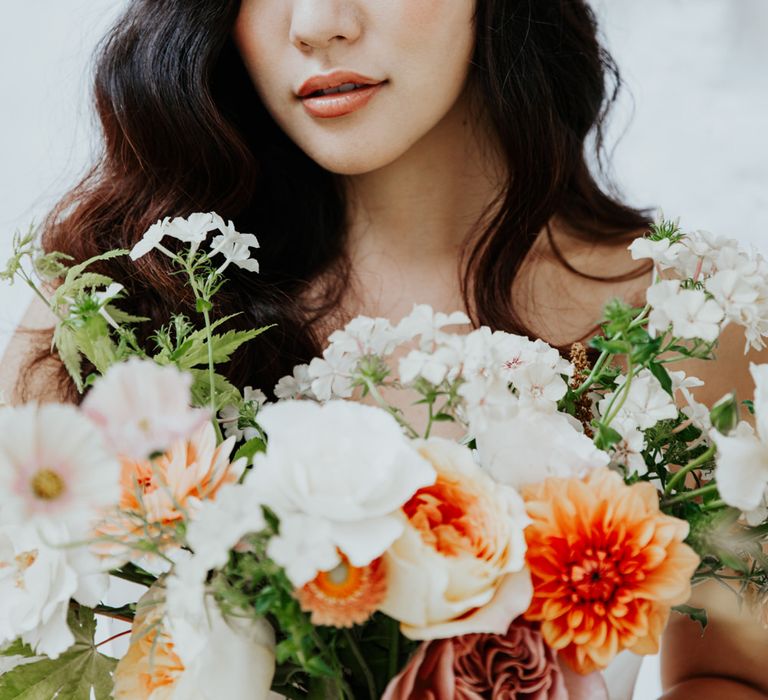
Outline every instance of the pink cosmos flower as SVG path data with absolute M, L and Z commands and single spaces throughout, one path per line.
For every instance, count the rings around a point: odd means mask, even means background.
M 146 460 L 152 453 L 165 452 L 175 441 L 187 438 L 208 419 L 207 411 L 190 407 L 190 392 L 192 377 L 172 366 L 160 366 L 150 360 L 133 359 L 114 365 L 99 379 L 82 404 L 82 411 L 99 426 L 115 451 L 122 457 L 138 460 Z

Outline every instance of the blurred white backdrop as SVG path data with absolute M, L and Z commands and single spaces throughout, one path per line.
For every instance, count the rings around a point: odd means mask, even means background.
M 603 33 L 620 66 L 628 88 L 614 117 L 610 140 L 621 139 L 613 155 L 613 171 L 631 204 L 660 207 L 669 215 L 680 216 L 685 227 L 704 228 L 768 248 L 768 30 L 768 1 L 760 0 L 592 0 L 602 21 Z M 90 58 L 95 44 L 119 12 L 125 0 L 30 0 L 0 3 L 0 187 L 0 262 L 8 258 L 12 232 L 42 218 L 52 203 L 85 170 L 91 156 L 95 134 L 90 104 Z M 29 289 L 0 284 L 0 354 L 30 299 Z M 652 700 L 659 692 L 657 663 L 647 660 L 635 694 L 636 700 Z

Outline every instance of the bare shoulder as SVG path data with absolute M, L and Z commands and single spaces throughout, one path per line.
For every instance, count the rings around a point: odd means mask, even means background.
M 645 292 L 652 279 L 649 265 L 632 260 L 628 247 L 633 239 L 643 235 L 645 230 L 617 238 L 604 238 L 593 240 L 567 233 L 563 229 L 553 226 L 551 236 L 544 232 L 539 236 L 515 286 L 516 299 L 527 325 L 539 336 L 556 345 L 562 346 L 594 335 L 607 303 L 616 297 L 634 305 L 642 305 L 645 300 Z
M 31 362 L 42 354 L 49 345 L 56 318 L 41 299 L 34 297 L 27 309 L 18 328 L 12 337 L 0 361 L 0 395 L 11 405 L 34 399 L 42 402 L 63 400 L 56 388 L 58 361 L 52 358 L 41 361 L 28 371 Z

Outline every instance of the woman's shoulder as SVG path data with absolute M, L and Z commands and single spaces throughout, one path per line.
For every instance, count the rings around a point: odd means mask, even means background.
M 620 238 L 593 240 L 565 234 L 553 228 L 552 236 L 543 237 L 538 256 L 541 262 L 536 275 L 539 299 L 547 299 L 549 303 L 539 303 L 539 323 L 548 323 L 550 327 L 563 329 L 555 340 L 560 346 L 569 343 L 581 333 L 585 339 L 593 335 L 608 301 L 618 298 L 636 306 L 644 306 L 647 288 L 653 283 L 653 271 L 646 261 L 634 261 L 628 248 L 633 239 L 644 235 L 645 231 L 637 231 Z M 743 329 L 733 324 L 724 329 L 715 352 L 715 360 L 689 360 L 673 367 L 704 381 L 704 385 L 696 391 L 697 400 L 711 405 L 728 393 L 735 392 L 739 400 L 751 398 L 754 385 L 749 369 L 750 363 L 768 363 L 768 351 L 745 350 L 746 344 Z
M 618 237 L 596 238 L 576 235 L 555 224 L 539 236 L 519 276 L 515 289 L 516 302 L 527 326 L 537 335 L 558 346 L 565 346 L 577 340 L 584 340 L 594 335 L 607 303 L 613 299 L 619 298 L 633 305 L 644 305 L 645 293 L 652 280 L 651 270 L 647 264 L 633 260 L 628 248 L 632 240 L 643 235 L 646 231 L 640 230 Z
M 53 356 L 45 357 L 45 350 L 50 347 L 51 335 L 57 319 L 41 299 L 33 297 L 19 325 L 12 336 L 0 360 L 0 400 L 13 405 L 33 399 L 42 402 L 63 400 L 64 398 L 58 389 L 59 363 Z

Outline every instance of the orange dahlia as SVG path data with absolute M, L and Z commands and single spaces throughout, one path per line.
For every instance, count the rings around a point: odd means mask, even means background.
M 319 572 L 315 579 L 296 591 L 296 596 L 305 612 L 310 612 L 312 624 L 339 627 L 351 627 L 356 624 L 362 624 L 376 611 L 386 595 L 386 572 L 383 558 L 376 559 L 364 567 L 354 567 L 342 554 L 342 562 L 331 571 Z
M 523 494 L 532 524 L 526 529 L 527 559 L 534 586 L 533 600 L 525 618 L 540 622 L 545 640 L 581 674 L 606 667 L 617 653 L 626 648 L 642 655 L 658 652 L 660 636 L 673 606 L 685 603 L 691 594 L 690 579 L 699 562 L 698 555 L 684 543 L 689 527 L 687 523 L 660 513 L 657 492 L 652 484 L 642 482 L 627 487 L 618 474 L 602 468 L 593 470 L 585 479 L 550 479 L 527 487 Z

